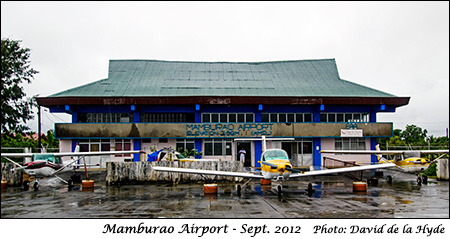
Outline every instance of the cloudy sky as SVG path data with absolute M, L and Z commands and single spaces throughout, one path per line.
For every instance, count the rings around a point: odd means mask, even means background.
M 428 135 L 445 136 L 449 123 L 449 2 L 225 2 L 5 2 L 1 1 L 1 37 L 22 40 L 22 46 L 31 49 L 31 66 L 39 72 L 31 85 L 26 85 L 25 90 L 28 96 L 36 95 L 45 96 L 88 83 L 106 78 L 108 73 L 108 60 L 113 59 L 146 59 L 192 61 L 272 61 L 335 58 L 341 78 L 399 96 L 411 96 L 409 105 L 398 108 L 396 113 L 378 114 L 378 121 L 394 123 L 394 128 L 404 129 L 406 124 L 414 124 L 428 130 Z M 70 122 L 70 115 L 43 113 L 43 131 L 53 127 L 54 122 Z M 33 130 L 37 130 L 37 122 L 32 120 L 29 124 Z

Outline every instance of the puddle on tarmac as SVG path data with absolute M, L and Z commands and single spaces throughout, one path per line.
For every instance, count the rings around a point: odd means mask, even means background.
M 32 190 L 24 191 L 18 187 L 9 187 L 1 193 L 1 218 L 8 218 L 398 218 L 427 218 L 431 217 L 449 218 L 449 181 L 434 181 L 422 186 L 417 185 L 414 175 L 406 175 L 389 184 L 381 178 L 377 186 L 368 186 L 367 192 L 355 193 L 352 189 L 352 180 L 342 176 L 324 177 L 316 177 L 309 180 L 283 182 L 283 195 L 278 198 L 277 185 L 260 185 L 257 181 L 249 183 L 239 195 L 236 189 L 237 183 L 218 183 L 219 188 L 217 194 L 204 195 L 202 183 L 180 184 L 176 185 L 166 184 L 131 185 L 123 186 L 107 186 L 98 182 L 93 189 L 85 190 L 79 185 L 70 190 L 63 185 L 52 182 L 41 182 L 40 190 L 36 192 Z M 313 191 L 307 193 L 308 183 L 312 183 Z

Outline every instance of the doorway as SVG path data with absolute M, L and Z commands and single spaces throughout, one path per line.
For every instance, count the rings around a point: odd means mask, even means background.
M 240 161 L 240 155 L 239 151 L 243 149 L 244 149 L 246 153 L 245 156 L 244 167 L 251 167 L 252 165 L 251 159 L 252 160 L 251 142 L 237 142 L 236 145 L 236 161 Z

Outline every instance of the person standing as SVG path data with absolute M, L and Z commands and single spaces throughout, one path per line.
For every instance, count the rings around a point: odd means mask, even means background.
M 246 152 L 244 148 L 243 148 L 239 151 L 240 157 L 240 162 L 245 163 L 245 160 Z

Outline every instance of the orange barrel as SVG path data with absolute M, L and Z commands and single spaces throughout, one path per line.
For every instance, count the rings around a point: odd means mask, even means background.
M 218 192 L 218 188 L 217 184 L 204 184 L 204 194 L 216 194 Z
M 82 180 L 82 186 L 83 190 L 85 188 L 93 188 L 94 186 L 94 180 Z
M 366 192 L 367 190 L 367 183 L 362 181 L 355 181 L 357 182 L 353 182 L 353 191 L 356 192 Z
M 5 180 L 1 180 L 1 189 L 6 189 L 7 187 L 7 181 Z
M 261 179 L 261 185 L 270 185 L 271 184 L 271 180 L 263 179 Z

